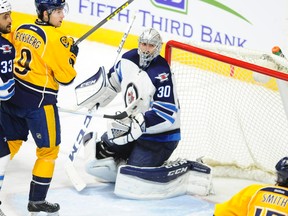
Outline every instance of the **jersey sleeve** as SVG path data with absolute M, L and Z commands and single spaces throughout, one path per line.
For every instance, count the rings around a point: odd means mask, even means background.
M 164 63 L 162 64 L 160 60 L 160 64 L 154 68 L 153 67 L 153 71 L 148 71 L 149 76 L 153 83 L 155 88 L 155 92 L 153 96 L 153 99 L 150 105 L 150 109 L 147 111 L 145 113 L 146 133 L 156 133 L 168 131 L 179 128 L 178 124 L 180 116 L 180 112 L 174 80 L 168 64 Z
M 76 76 L 76 71 L 73 67 L 73 66 L 69 61 L 73 54 L 70 51 L 71 44 L 71 40 L 69 41 L 67 36 L 64 35 L 58 32 L 58 34 L 55 34 L 49 35 L 49 40 L 47 46 L 47 52 L 45 53 L 44 60 L 51 68 L 54 74 L 54 76 L 57 81 L 58 82 L 63 85 L 67 85 L 71 83 L 74 79 Z
M 121 61 L 118 61 L 115 66 L 111 67 L 107 75 L 108 80 L 110 85 L 115 91 L 115 92 L 119 93 L 121 90 L 121 82 L 122 78 L 121 67 Z

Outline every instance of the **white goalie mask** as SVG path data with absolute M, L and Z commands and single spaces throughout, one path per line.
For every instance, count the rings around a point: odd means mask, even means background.
M 140 36 L 139 35 L 138 44 L 138 53 L 140 57 L 140 61 L 139 63 L 142 68 L 147 68 L 153 59 L 159 55 L 162 47 L 162 39 L 160 35 L 155 29 L 151 28 L 144 30 Z M 148 45 L 153 45 L 153 48 L 152 48 Z

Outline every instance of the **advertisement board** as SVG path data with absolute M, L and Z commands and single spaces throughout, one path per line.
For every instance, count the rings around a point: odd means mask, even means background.
M 270 52 L 272 47 L 276 45 L 280 46 L 284 52 L 288 53 L 288 0 L 185 0 L 134 0 L 130 5 L 102 26 L 102 29 L 108 30 L 108 34 L 115 32 L 119 32 L 123 34 L 134 14 L 138 14 L 131 32 L 132 35 L 139 35 L 142 30 L 149 27 L 152 27 L 160 31 L 165 42 L 169 40 L 176 40 L 184 42 L 189 41 L 198 41 L 222 44 L 266 51 Z M 123 3 L 125 3 L 125 0 L 65 0 L 69 5 L 69 12 L 65 19 L 73 23 L 91 27 L 95 25 L 110 14 Z M 35 14 L 34 0 L 28 1 L 10 0 L 15 11 L 30 14 Z M 71 23 L 70 29 L 72 32 L 76 30 Z

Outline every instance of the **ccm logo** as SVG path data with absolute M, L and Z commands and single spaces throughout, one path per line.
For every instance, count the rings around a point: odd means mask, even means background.
M 94 81 L 89 81 L 82 84 L 81 85 L 80 87 L 82 88 L 83 87 L 91 85 L 97 82 L 95 81 L 97 80 L 92 80 Z
M 168 175 L 166 176 L 171 176 L 176 175 L 187 172 L 188 168 L 189 167 L 185 167 L 181 168 L 168 172 Z

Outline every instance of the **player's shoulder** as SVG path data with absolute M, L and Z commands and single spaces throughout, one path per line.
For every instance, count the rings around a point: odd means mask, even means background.
M 122 55 L 122 58 L 131 60 L 132 59 L 137 58 L 138 54 L 138 49 L 136 48 L 134 49 L 132 49 L 126 52 Z
M 13 46 L 11 40 L 11 34 L 1 34 L 0 37 L 0 42 L 1 46 L 6 45 L 8 45 Z
M 288 196 L 288 188 L 274 185 L 266 185 L 262 186 L 260 189 L 259 187 L 259 191 L 263 191 L 267 192 L 278 193 L 283 194 L 287 196 Z
M 122 55 L 122 59 L 121 62 L 123 62 L 123 60 L 127 60 L 126 62 L 129 64 L 131 64 L 131 62 L 139 67 L 139 60 L 138 49 L 136 48 L 131 50 L 130 50 L 126 52 Z
M 252 184 L 244 188 L 242 191 L 245 191 L 247 193 L 257 193 L 261 191 L 274 192 L 272 191 L 278 187 L 279 186 L 277 186 L 270 184 L 262 184 L 254 183 L 256 184 Z
M 158 56 L 152 60 L 152 61 L 149 67 L 147 68 L 150 70 L 162 71 L 163 72 L 169 73 L 171 72 L 170 67 L 167 61 L 166 60 L 166 59 L 159 55 L 160 56 Z

